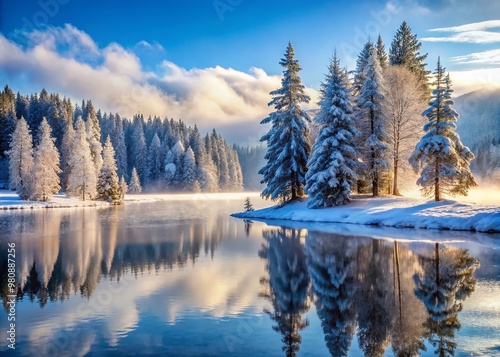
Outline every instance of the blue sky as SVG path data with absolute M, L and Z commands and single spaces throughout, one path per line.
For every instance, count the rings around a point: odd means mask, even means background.
M 148 114 L 168 115 L 159 111 L 166 110 L 172 115 L 203 124 L 228 126 L 227 131 L 239 129 L 228 124 L 256 121 L 269 110 L 265 105 L 269 99 L 260 93 L 279 84 L 280 67 L 278 63 L 288 42 L 292 41 L 303 70 L 301 74 L 305 85 L 314 93 L 323 79 L 328 61 L 336 48 L 344 65 L 353 68 L 355 58 L 363 42 L 369 37 L 374 39 L 380 33 L 388 50 L 395 32 L 403 20 L 407 21 L 418 38 L 423 40 L 422 52 L 429 53 L 428 68 L 433 70 L 438 54 L 456 82 L 457 93 L 477 89 L 478 84 L 496 82 L 500 63 L 500 3 L 493 0 L 466 1 L 462 0 L 318 1 L 291 0 L 285 1 L 216 0 L 148 1 L 145 5 L 136 1 L 96 1 L 66 0 L 16 1 L 0 0 L 0 34 L 6 42 L 0 57 L 0 81 L 7 83 L 17 91 L 38 91 L 44 86 L 50 91 L 57 91 L 76 99 L 83 97 L 91 98 L 105 110 L 125 110 L 119 99 L 112 98 L 111 89 L 92 92 L 100 83 L 90 85 L 75 77 L 75 70 L 92 77 L 88 69 L 101 70 L 96 80 L 106 80 L 106 72 L 125 78 L 113 78 L 118 82 L 142 83 L 143 96 L 149 95 L 151 89 L 175 101 L 169 105 L 148 105 L 149 110 L 141 105 L 136 109 Z M 194 113 L 186 106 L 204 95 L 196 90 L 197 81 L 208 91 L 211 83 L 218 97 L 227 96 L 226 88 L 219 88 L 213 80 L 214 75 L 217 83 L 224 82 L 247 104 L 254 103 L 258 110 L 244 109 L 238 116 L 238 108 L 230 106 L 231 98 L 221 104 L 215 97 Z M 67 69 L 74 84 L 52 78 L 49 72 L 64 74 Z M 457 27 L 469 23 L 484 23 L 467 28 Z M 50 68 L 50 62 L 56 67 L 57 60 L 67 60 L 56 68 Z M 127 114 L 135 108 L 127 103 Z M 252 90 L 259 93 L 256 98 L 249 94 Z M 18 57 L 14 57 L 15 48 L 20 50 Z M 237 87 L 244 83 L 246 91 Z M 204 116 L 208 111 L 214 115 Z M 444 31 L 429 31 L 440 28 Z

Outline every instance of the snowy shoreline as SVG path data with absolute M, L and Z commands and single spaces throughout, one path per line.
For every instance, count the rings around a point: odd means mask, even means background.
M 500 207 L 457 202 L 452 200 L 445 200 L 438 202 L 429 202 L 412 198 L 389 196 L 383 196 L 376 198 L 361 196 L 354 196 L 348 205 L 319 209 L 307 209 L 307 200 L 295 202 L 282 207 L 278 205 L 258 210 L 232 214 L 233 217 L 245 219 L 276 220 L 303 222 L 330 223 L 337 223 L 387 227 L 443 230 L 466 231 L 489 233 L 500 233 Z
M 0 212 L 5 211 L 62 208 L 85 208 L 90 207 L 99 208 L 112 206 L 109 202 L 101 201 L 83 201 L 78 198 L 70 197 L 63 195 L 53 195 L 51 202 L 27 201 L 22 201 L 18 194 L 13 191 L 7 190 L 0 190 Z M 234 198 L 242 199 L 245 197 L 258 197 L 260 192 L 239 192 L 235 193 L 190 193 L 152 194 L 148 193 L 140 194 L 125 194 L 124 204 L 133 203 L 169 201 L 188 200 L 213 200 L 236 199 Z

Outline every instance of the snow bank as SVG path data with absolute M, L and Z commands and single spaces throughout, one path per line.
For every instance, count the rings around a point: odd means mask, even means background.
M 54 195 L 50 202 L 28 201 L 22 200 L 16 192 L 7 190 L 0 190 L 0 210 L 28 209 L 51 208 L 61 208 L 84 207 L 106 207 L 110 205 L 108 202 L 100 201 L 83 201 L 78 198 L 72 197 L 68 197 L 64 195 Z
M 50 202 L 28 201 L 23 201 L 16 192 L 8 190 L 0 190 L 0 210 L 30 209 L 51 208 L 93 207 L 109 207 L 110 203 L 103 201 L 84 201 L 75 197 L 69 197 L 65 195 L 53 195 Z M 238 192 L 236 193 L 224 193 L 170 194 L 127 194 L 124 199 L 125 203 L 134 202 L 178 201 L 183 200 L 197 201 L 212 200 L 228 200 L 241 199 L 242 205 L 244 197 L 259 197 L 259 192 Z
M 389 196 L 374 198 L 363 196 L 354 196 L 352 200 L 348 205 L 319 209 L 307 209 L 307 201 L 301 201 L 289 204 L 282 207 L 276 206 L 249 212 L 245 212 L 233 214 L 234 217 L 243 218 L 250 218 L 268 220 L 286 220 L 308 222 L 343 223 L 392 227 L 471 231 L 495 233 L 500 231 L 500 207 L 479 205 L 448 200 L 437 202 L 427 202 L 418 199 Z

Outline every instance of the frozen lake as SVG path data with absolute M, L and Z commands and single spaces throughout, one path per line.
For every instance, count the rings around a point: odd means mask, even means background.
M 414 230 L 382 229 L 318 224 L 245 222 L 228 215 L 243 208 L 243 198 L 218 200 L 194 200 L 128 203 L 123 207 L 0 212 L 0 253 L 2 308 L 0 315 L 1 344 L 0 354 L 27 356 L 120 356 L 124 355 L 233 356 L 435 356 L 500 356 L 500 235 L 425 231 L 421 240 Z M 16 245 L 16 282 L 19 286 L 17 293 L 15 350 L 7 348 L 8 313 L 7 242 Z M 255 208 L 269 205 L 252 198 Z

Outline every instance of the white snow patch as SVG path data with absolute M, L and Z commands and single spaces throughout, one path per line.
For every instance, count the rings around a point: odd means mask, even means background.
M 364 225 L 372 225 L 388 227 L 409 228 L 436 229 L 500 233 L 500 207 L 496 205 L 480 205 L 447 200 L 436 202 L 427 202 L 422 199 L 388 196 L 373 198 L 359 195 L 355 195 L 348 205 L 319 209 L 307 209 L 307 200 L 281 206 L 276 206 L 249 212 L 235 213 L 233 217 L 244 218 L 253 218 L 267 220 L 286 220 L 307 222 L 344 223 Z

